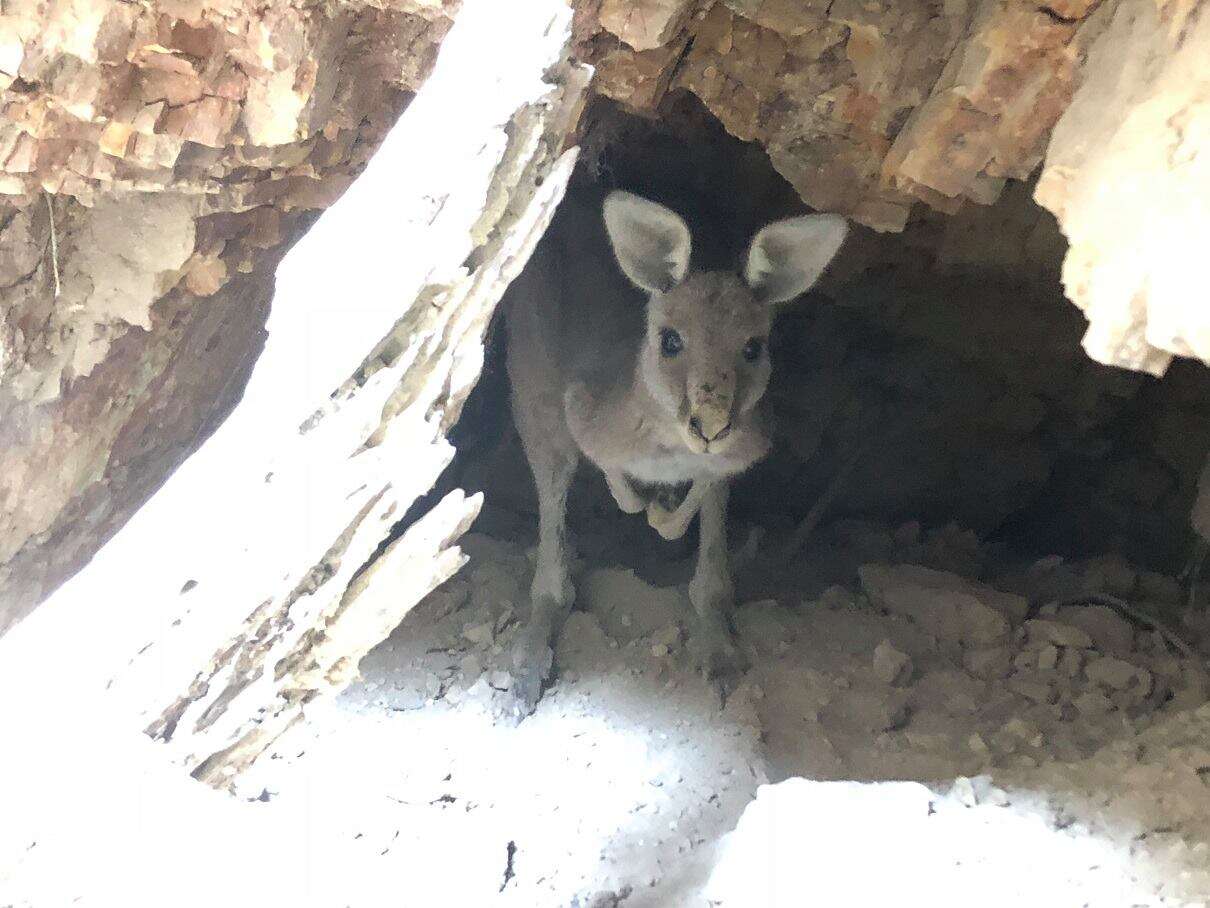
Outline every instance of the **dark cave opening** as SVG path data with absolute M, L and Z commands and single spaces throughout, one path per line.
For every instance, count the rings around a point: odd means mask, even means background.
M 772 454 L 733 483 L 732 527 L 757 526 L 775 538 L 799 525 L 849 461 L 852 471 L 827 509 L 822 529 L 863 527 L 875 537 L 916 522 L 933 533 L 968 531 L 1012 560 L 1057 555 L 1077 559 L 1112 554 L 1140 567 L 1172 574 L 1184 567 L 1194 541 L 1187 518 L 1210 439 L 1210 377 L 1199 364 L 1177 362 L 1162 380 L 1100 365 L 1079 349 L 1084 319 L 1062 296 L 1060 269 L 1065 243 L 1052 217 L 1033 203 L 1028 184 L 1010 184 L 999 203 L 946 215 L 921 210 L 901 235 L 881 234 L 856 226 L 819 285 L 781 309 L 770 341 L 774 370 L 768 393 L 777 420 Z M 808 210 L 758 146 L 733 139 L 690 95 L 675 99 L 659 123 L 629 115 L 610 102 L 597 101 L 584 118 L 582 158 L 570 193 L 596 203 L 608 189 L 623 188 L 662 202 L 682 214 L 693 229 L 695 257 L 706 267 L 732 267 L 749 236 L 770 220 Z M 484 374 L 452 436 L 460 455 L 436 491 L 457 485 L 488 493 L 487 521 L 509 525 L 508 533 L 530 536 L 536 509 L 532 486 L 509 414 L 502 331 L 493 323 Z M 592 467 L 583 466 L 573 495 L 571 527 L 588 514 L 625 525 Z M 651 535 L 650 544 L 672 556 L 687 555 L 686 542 L 664 543 L 642 525 L 619 532 Z

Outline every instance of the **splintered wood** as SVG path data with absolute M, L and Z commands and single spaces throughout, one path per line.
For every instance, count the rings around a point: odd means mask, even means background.
M 477 514 L 480 500 L 455 490 L 392 540 L 392 529 L 413 502 L 428 491 L 454 453 L 445 436 L 480 373 L 486 326 L 505 288 L 524 265 L 565 191 L 577 150 L 564 148 L 578 119 L 589 71 L 569 62 L 570 10 L 559 0 L 541 0 L 507 13 L 491 1 L 465 4 L 431 78 L 358 182 L 289 255 L 279 271 L 269 342 L 239 407 L 228 422 L 91 564 L 48 603 L 49 619 L 89 623 L 88 604 L 122 594 L 124 623 L 109 629 L 137 659 L 110 681 L 108 696 L 196 778 L 224 788 L 319 697 L 338 692 L 355 676 L 360 658 L 393 629 L 412 606 L 459 568 L 464 559 L 454 544 Z M 485 55 L 482 48 L 503 38 L 516 53 Z

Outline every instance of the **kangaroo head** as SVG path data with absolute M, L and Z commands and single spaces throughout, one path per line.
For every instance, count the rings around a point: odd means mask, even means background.
M 742 273 L 689 271 L 691 235 L 683 219 L 665 206 L 629 193 L 615 191 L 605 199 L 603 212 L 608 235 L 620 268 L 636 286 L 650 293 L 645 341 L 639 362 L 639 376 L 654 400 L 677 422 L 687 448 L 697 453 L 723 453 L 732 439 L 732 425 L 754 408 L 765 392 L 771 371 L 767 342 L 776 304 L 792 299 L 811 287 L 837 252 L 848 230 L 845 219 L 833 214 L 808 215 L 774 222 L 758 231 L 749 246 Z

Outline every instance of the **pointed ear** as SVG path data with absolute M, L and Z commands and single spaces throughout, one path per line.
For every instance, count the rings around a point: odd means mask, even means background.
M 688 270 L 691 241 L 689 229 L 681 217 L 664 206 L 630 193 L 615 190 L 604 200 L 603 215 L 612 248 L 619 265 L 628 278 L 639 287 L 650 292 L 670 290 L 684 279 Z
M 761 229 L 752 240 L 744 272 L 745 280 L 763 303 L 778 303 L 792 299 L 813 286 L 839 249 L 847 233 L 848 225 L 843 217 L 833 214 L 817 214 L 786 219 L 772 223 Z

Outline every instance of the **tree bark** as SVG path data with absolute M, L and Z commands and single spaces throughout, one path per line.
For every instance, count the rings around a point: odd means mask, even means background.
M 576 153 L 566 148 L 581 107 L 588 71 L 569 62 L 570 11 L 561 0 L 535 0 L 515 8 L 483 0 L 463 7 L 430 79 L 361 178 L 290 253 L 281 265 L 266 349 L 233 415 L 87 567 L 9 636 L 1 674 L 31 672 L 29 655 L 48 651 L 66 635 L 85 642 L 74 664 L 80 678 L 104 682 L 118 720 L 145 730 L 197 779 L 224 787 L 319 697 L 339 691 L 355 676 L 361 656 L 390 632 L 415 603 L 459 568 L 464 558 L 454 544 L 478 512 L 479 500 L 456 490 L 389 542 L 393 525 L 432 484 L 455 453 L 445 436 L 481 370 L 485 328 L 504 289 L 524 264 L 563 195 Z M 98 601 L 122 605 L 97 620 Z M 112 663 L 139 654 L 115 675 Z

